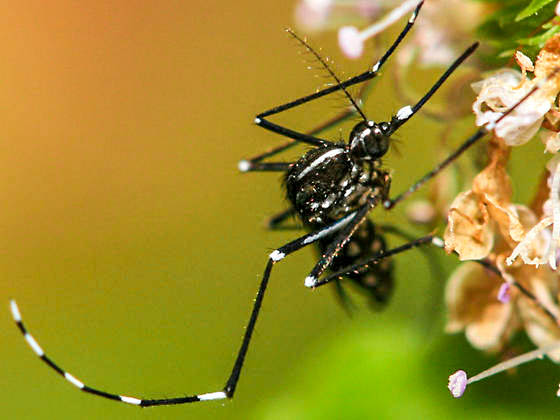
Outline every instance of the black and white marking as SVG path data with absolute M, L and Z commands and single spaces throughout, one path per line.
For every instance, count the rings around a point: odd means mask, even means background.
M 44 362 L 67 380 L 71 384 L 82 391 L 113 400 L 119 401 L 128 404 L 142 407 L 160 405 L 179 404 L 191 402 L 223 399 L 227 398 L 225 391 L 221 391 L 191 396 L 166 399 L 144 399 L 123 395 L 108 393 L 86 385 L 70 373 L 63 370 L 60 366 L 47 356 L 41 347 L 32 335 L 27 330 L 22 320 L 21 313 L 15 300 L 10 300 L 10 307 L 12 316 L 17 326 L 23 335 L 26 341 L 35 354 Z
M 413 248 L 429 244 L 442 247 L 444 241 L 432 235 L 415 239 L 392 249 L 387 249 L 382 234 L 378 232 L 368 216 L 372 209 L 382 203 L 387 210 L 393 207 L 441 171 L 483 136 L 539 88 L 537 85 L 517 103 L 494 122 L 479 129 L 447 158 L 394 199 L 389 198 L 391 178 L 389 172 L 382 169 L 381 159 L 389 149 L 391 135 L 419 111 L 457 67 L 474 52 L 478 44 L 473 44 L 458 58 L 415 105 L 402 107 L 388 122 L 375 123 L 366 117 L 346 88 L 373 79 L 412 27 L 423 3 L 420 2 L 402 32 L 372 69 L 341 82 L 324 60 L 303 40 L 291 33 L 321 64 L 337 82 L 333 86 L 276 107 L 257 115 L 254 123 L 291 140 L 253 158 L 239 162 L 240 172 L 265 171 L 284 172 L 288 199 L 292 207 L 272 219 L 278 223 L 295 214 L 310 232 L 273 251 L 267 261 L 244 335 L 230 374 L 223 389 L 213 392 L 172 398 L 144 399 L 108 392 L 90 387 L 52 361 L 24 326 L 19 308 L 13 299 L 10 303 L 11 312 L 15 322 L 31 349 L 38 357 L 75 387 L 90 394 L 140 407 L 180 404 L 233 398 L 241 373 L 269 281 L 273 266 L 289 255 L 313 243 L 317 244 L 321 256 L 304 281 L 305 286 L 314 288 L 347 277 L 381 303 L 386 300 L 392 288 L 391 265 L 386 258 Z M 321 125 L 309 133 L 302 133 L 269 121 L 268 117 L 340 90 L 347 96 L 355 111 L 362 119 L 350 133 L 348 143 L 332 142 L 313 135 L 352 115 L 352 111 L 347 111 Z M 311 145 L 311 149 L 295 162 L 261 162 L 266 159 L 290 148 L 296 144 Z M 321 277 L 330 267 L 333 272 Z

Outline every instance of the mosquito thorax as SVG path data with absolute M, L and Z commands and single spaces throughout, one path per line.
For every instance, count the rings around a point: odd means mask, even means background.
M 354 126 L 349 138 L 350 150 L 353 157 L 360 160 L 375 160 L 380 158 L 388 152 L 389 142 L 389 133 L 390 127 L 388 123 L 384 122 L 378 124 L 373 121 L 362 121 Z

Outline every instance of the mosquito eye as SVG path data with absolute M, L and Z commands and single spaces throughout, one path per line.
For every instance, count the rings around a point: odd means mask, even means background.
M 367 150 L 372 159 L 378 159 L 387 153 L 389 146 L 389 137 L 387 137 L 380 132 L 379 134 L 374 136 L 370 136 L 369 140 L 366 144 Z

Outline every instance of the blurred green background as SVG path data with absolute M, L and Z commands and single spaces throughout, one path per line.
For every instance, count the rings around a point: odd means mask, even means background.
M 223 386 L 233 363 L 268 253 L 296 236 L 297 232 L 266 232 L 262 221 L 285 206 L 278 174 L 238 174 L 236 163 L 283 140 L 251 124 L 256 113 L 320 87 L 283 29 L 293 24 L 293 3 L 245 1 L 78 2 L 54 1 L 4 2 L 0 19 L 0 41 L 3 59 L 0 68 L 1 144 L 0 297 L 6 308 L 0 312 L 2 419 L 62 419 L 193 418 L 208 419 L 523 418 L 557 418 L 555 365 L 542 361 L 473 386 L 461 400 L 453 400 L 446 389 L 448 375 L 461 367 L 473 375 L 495 361 L 471 349 L 462 336 L 445 337 L 442 297 L 444 283 L 456 260 L 442 257 L 444 274 L 434 277 L 421 253 L 415 250 L 397 259 L 397 289 L 387 310 L 375 314 L 363 306 L 352 319 L 336 304 L 329 289 L 310 291 L 302 284 L 315 259 L 313 250 L 305 250 L 276 266 L 235 400 L 142 410 L 80 393 L 38 361 L 14 326 L 8 311 L 8 298 L 16 298 L 28 327 L 49 355 L 86 384 L 117 393 L 151 398 L 217 391 Z M 394 169 L 393 192 L 400 191 L 432 166 L 442 126 L 417 118 L 399 132 L 401 155 L 392 153 L 386 164 Z M 343 100 L 326 101 L 279 116 L 277 120 L 305 130 L 345 105 Z M 374 119 L 386 119 L 403 104 L 394 96 L 391 76 L 380 79 L 364 110 Z M 352 63 L 340 58 L 333 32 L 312 37 L 347 75 L 365 68 L 372 58 Z M 527 174 L 527 165 L 518 165 L 524 184 L 517 184 L 518 197 L 527 199 L 538 172 Z M 541 145 L 525 146 L 517 156 L 543 163 Z M 438 73 L 426 71 L 414 76 L 416 90 L 426 90 Z M 372 217 L 403 225 L 402 212 L 386 214 L 378 210 Z M 470 119 L 451 133 L 454 141 L 462 139 L 472 123 Z M 338 128 L 326 135 L 337 139 Z M 340 127 L 346 137 L 349 124 Z

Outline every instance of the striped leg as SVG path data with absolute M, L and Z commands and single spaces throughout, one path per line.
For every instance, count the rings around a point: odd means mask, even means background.
M 421 1 L 411 16 L 404 28 L 393 43 L 381 58 L 368 70 L 361 74 L 310 95 L 303 97 L 282 105 L 273 108 L 259 114 L 255 120 L 255 123 L 265 128 L 283 135 L 287 135 L 283 128 L 267 121 L 265 117 L 276 114 L 314 100 L 347 87 L 361 83 L 370 81 L 378 75 L 382 67 L 408 33 L 414 24 L 423 3 Z M 359 111 L 357 107 L 351 106 L 343 111 L 339 114 L 304 134 L 300 133 L 295 137 L 285 143 L 256 156 L 239 162 L 239 168 L 241 172 L 256 171 L 261 171 L 255 164 L 268 157 L 270 157 L 289 149 L 301 142 L 311 143 L 322 139 L 318 139 L 312 136 L 333 126 Z M 358 99 L 363 99 L 368 91 L 368 83 L 363 85 L 358 94 Z
M 478 48 L 479 43 L 475 42 L 470 47 L 466 49 L 462 55 L 455 60 L 424 96 L 412 107 L 409 105 L 401 108 L 389 123 L 390 127 L 389 135 L 393 134 L 393 133 L 417 113 L 422 107 L 443 84 L 452 73 Z
M 304 281 L 304 285 L 309 288 L 315 288 L 318 284 L 318 279 L 331 264 L 334 258 L 338 255 L 341 250 L 348 242 L 359 227 L 363 223 L 371 209 L 376 205 L 377 201 L 371 198 L 355 212 L 355 216 L 338 234 L 323 253 L 322 257 L 318 262 Z
M 10 300 L 10 308 L 14 320 L 29 346 L 39 358 L 73 385 L 82 391 L 105 398 L 143 407 L 191 403 L 201 401 L 206 401 L 233 398 L 235 390 L 260 310 L 272 268 L 275 263 L 283 259 L 288 255 L 344 228 L 356 217 L 357 212 L 355 212 L 318 231 L 307 234 L 277 249 L 270 254 L 257 294 L 245 333 L 231 373 L 223 390 L 215 392 L 170 398 L 154 399 L 146 399 L 111 393 L 88 386 L 71 374 L 67 372 L 47 356 L 37 341 L 27 330 L 22 320 L 21 314 L 15 300 Z
M 262 120 L 266 117 L 298 106 L 337 91 L 346 89 L 345 88 L 371 79 L 378 75 L 381 68 L 410 30 L 414 24 L 418 14 L 424 2 L 420 2 L 411 16 L 406 25 L 397 38 L 381 58 L 376 63 L 371 69 L 364 72 L 345 81 L 306 96 L 278 106 L 261 113 L 256 117 Z
M 244 159 L 238 162 L 238 167 L 241 172 L 262 171 L 261 161 L 269 157 L 271 157 L 291 148 L 299 143 L 297 141 L 290 139 L 288 141 L 265 152 L 247 159 Z M 305 134 L 314 135 L 334 126 L 343 121 L 355 113 L 355 109 L 352 107 L 348 107 L 337 115 L 318 125 Z M 368 86 L 366 83 L 360 91 L 358 95 L 358 98 L 363 101 L 368 90 Z
M 394 198 L 385 200 L 383 204 L 386 209 L 390 209 L 416 191 L 423 185 L 434 177 L 453 162 L 463 153 L 489 132 L 493 130 L 501 121 L 509 115 L 547 82 L 553 78 L 560 72 L 560 68 L 555 68 L 546 78 L 536 85 L 516 103 L 506 111 L 498 118 L 494 121 L 487 124 L 479 129 L 466 140 L 453 152 L 445 159 L 437 165 L 430 171 L 418 180 L 406 190 Z
M 250 172 L 254 171 L 258 172 L 263 171 L 261 161 L 269 157 L 271 157 L 291 148 L 299 143 L 294 140 L 288 140 L 288 141 L 265 152 L 247 159 L 239 160 L 238 167 L 241 172 Z M 355 115 L 356 111 L 354 107 L 347 107 L 338 114 L 318 125 L 305 134 L 314 135 L 335 126 L 339 123 L 347 120 L 350 116 Z M 357 96 L 359 102 L 364 102 L 370 90 L 370 84 L 369 81 L 362 85 Z
M 74 376 L 64 370 L 50 358 L 46 354 L 38 343 L 34 338 L 27 330 L 22 320 L 21 314 L 15 300 L 10 300 L 10 306 L 13 318 L 28 344 L 38 357 L 73 385 L 82 391 L 113 400 L 139 406 L 144 406 L 168 404 L 177 404 L 207 400 L 226 398 L 225 392 L 221 392 L 197 395 L 170 399 L 156 400 L 145 400 L 134 397 L 110 393 L 90 387 L 86 385 Z
M 427 235 L 427 236 L 420 238 L 400 246 L 378 254 L 356 264 L 349 266 L 337 271 L 322 279 L 316 280 L 313 287 L 317 287 L 322 286 L 347 274 L 355 271 L 357 272 L 361 269 L 370 265 L 376 264 L 383 259 L 400 253 L 425 244 L 433 244 L 441 248 L 443 244 L 440 238 L 434 237 L 434 235 Z

